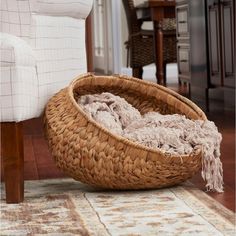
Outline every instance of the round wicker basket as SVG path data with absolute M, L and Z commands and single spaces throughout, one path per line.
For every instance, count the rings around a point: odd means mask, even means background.
M 114 189 L 138 189 L 157 188 L 169 186 L 177 184 L 193 176 L 201 167 L 201 151 L 199 150 L 194 152 L 189 155 L 179 156 L 172 156 L 159 150 L 148 148 L 116 135 L 104 128 L 89 117 L 76 102 L 79 96 L 86 94 L 109 92 L 124 98 L 135 107 L 143 114 L 149 111 L 157 111 L 163 114 L 170 114 L 177 113 L 182 114 L 191 119 L 206 119 L 204 112 L 193 103 L 187 99 L 172 91 L 164 87 L 137 79 L 119 75 L 109 76 L 95 76 L 92 74 L 86 74 L 78 77 L 66 88 L 59 92 L 51 98 L 46 107 L 44 120 L 45 124 L 45 130 L 50 149 L 58 167 L 71 177 L 82 182 L 99 187 Z

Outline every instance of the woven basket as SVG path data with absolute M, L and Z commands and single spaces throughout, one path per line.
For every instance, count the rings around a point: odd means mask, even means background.
M 124 98 L 135 107 L 143 114 L 150 111 L 157 111 L 163 114 L 170 114 L 177 113 L 182 114 L 191 119 L 207 119 L 202 110 L 189 100 L 166 88 L 155 84 L 124 76 L 95 76 L 91 74 L 87 74 L 78 77 L 66 88 L 59 92 L 51 98 L 46 107 L 44 120 L 46 134 L 52 154 L 56 162 L 57 166 L 70 176 L 79 181 L 103 188 L 118 189 L 137 189 L 158 188 L 177 184 L 193 176 L 201 167 L 201 151 L 199 150 L 194 152 L 190 155 L 176 156 L 172 156 L 159 150 L 148 148 L 116 135 L 104 128 L 86 115 L 86 114 L 76 102 L 79 96 L 86 94 L 109 92 Z

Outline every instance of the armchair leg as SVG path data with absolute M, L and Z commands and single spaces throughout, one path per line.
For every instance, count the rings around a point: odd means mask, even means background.
M 18 203 L 23 201 L 24 197 L 24 161 L 23 142 L 22 127 L 22 123 L 10 122 L 1 123 L 1 149 L 3 161 L 3 168 L 5 185 L 6 193 L 6 203 Z

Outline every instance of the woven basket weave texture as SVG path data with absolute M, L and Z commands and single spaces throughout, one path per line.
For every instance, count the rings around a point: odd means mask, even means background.
M 189 100 L 166 88 L 152 83 L 141 81 L 138 79 L 118 75 L 112 76 L 95 76 L 91 74 L 86 74 L 78 77 L 66 88 L 59 92 L 51 98 L 46 107 L 44 119 L 45 131 L 48 141 L 50 149 L 58 167 L 70 176 L 79 181 L 102 188 L 119 189 L 140 189 L 157 188 L 169 186 L 177 184 L 190 178 L 201 168 L 201 150 L 194 152 L 189 155 L 179 156 L 172 156 L 159 150 L 148 148 L 116 135 L 104 128 L 87 115 L 77 103 L 78 97 L 82 95 L 106 92 L 109 92 L 124 98 L 143 114 L 150 111 L 157 111 L 163 114 L 182 114 L 191 119 L 200 119 L 207 120 L 204 112 Z

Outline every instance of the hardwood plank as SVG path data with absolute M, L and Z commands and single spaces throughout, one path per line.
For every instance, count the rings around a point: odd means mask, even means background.
M 24 135 L 24 158 L 25 162 L 33 162 L 35 161 L 34 152 L 32 141 L 32 136 L 30 135 Z
M 26 134 L 33 136 L 37 135 L 44 136 L 43 127 L 43 118 L 41 117 L 32 119 L 22 122 L 23 124 L 23 131 L 24 135 L 28 135 Z
M 44 137 L 40 136 L 36 135 L 38 136 L 33 136 L 33 140 L 32 140 L 35 158 L 37 165 L 48 164 L 54 164 L 54 162 L 53 158 L 50 153 L 46 139 Z
M 37 166 L 38 168 L 39 179 L 44 179 L 57 178 L 66 177 L 64 173 L 63 173 L 57 168 L 55 164 L 54 165 L 50 164 L 42 164 L 44 165 L 39 165 Z
M 24 172 L 24 180 L 28 180 L 37 179 L 35 180 L 39 179 L 39 177 L 36 163 L 34 162 L 36 161 L 28 161 L 24 163 L 25 168 L 23 169 L 25 169 Z

